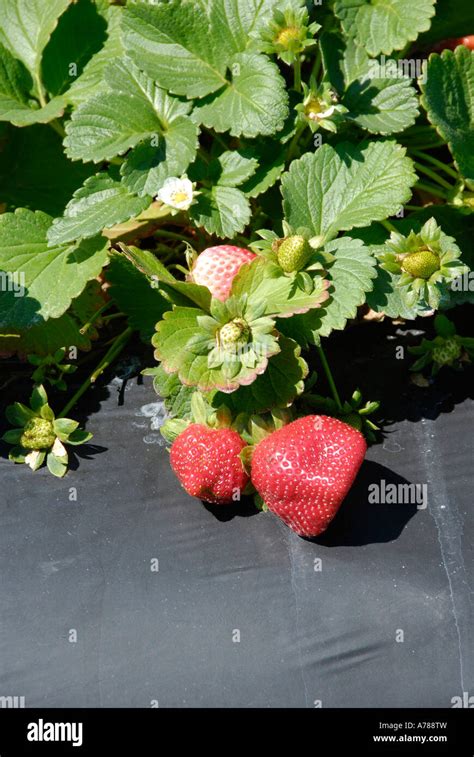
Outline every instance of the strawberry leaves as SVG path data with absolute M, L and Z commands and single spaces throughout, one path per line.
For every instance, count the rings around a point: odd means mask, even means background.
M 354 37 L 357 43 L 366 49 L 373 56 L 383 53 L 387 55 L 394 51 L 403 49 L 407 43 L 415 40 L 419 33 L 429 30 L 431 19 L 435 12 L 435 0 L 336 0 L 334 7 L 335 14 L 340 19 L 345 33 L 350 37 Z
M 421 83 L 423 93 L 422 102 L 427 112 L 428 118 L 448 144 L 458 167 L 470 188 L 474 190 L 474 53 L 461 45 L 454 53 L 448 50 L 444 51 L 441 56 L 432 54 L 426 64 L 426 83 Z
M 380 220 L 397 213 L 401 206 L 409 200 L 412 187 L 416 180 L 411 160 L 407 158 L 405 149 L 390 141 L 380 142 L 365 142 L 357 146 L 342 142 L 335 147 L 324 145 L 313 154 L 306 154 L 299 160 L 293 162 L 289 170 L 282 177 L 283 206 L 287 220 L 292 227 L 310 227 L 312 233 L 323 236 L 328 241 L 340 231 L 369 225 L 373 220 Z
M 52 222 L 52 218 L 43 213 L 20 209 L 15 212 L 0 215 L 0 271 L 7 272 L 7 277 L 18 285 L 18 294 L 12 286 L 0 293 L 0 327 L 22 329 L 62 315 L 68 308 L 72 300 L 82 292 L 88 282 L 99 274 L 106 262 L 108 242 L 102 237 L 97 237 L 78 243 L 48 246 L 47 234 Z
M 196 99 L 196 105 L 193 115 L 194 120 L 220 132 L 229 131 L 232 135 L 254 137 L 260 134 L 269 135 L 281 129 L 288 113 L 288 100 L 283 79 L 276 65 L 265 56 L 247 50 L 249 40 L 245 30 L 259 25 L 262 11 L 267 11 L 275 3 L 246 3 L 243 11 L 233 2 L 229 3 L 219 0 L 211 4 L 173 0 L 169 3 L 157 5 L 132 4 L 123 14 L 123 39 L 125 48 L 131 59 L 161 86 L 173 94 Z

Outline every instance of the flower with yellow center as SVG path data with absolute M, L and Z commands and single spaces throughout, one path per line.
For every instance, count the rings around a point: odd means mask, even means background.
M 192 204 L 195 196 L 193 183 L 185 176 L 180 178 L 171 177 L 166 180 L 158 193 L 157 198 L 164 204 L 176 211 L 183 210 L 188 210 Z

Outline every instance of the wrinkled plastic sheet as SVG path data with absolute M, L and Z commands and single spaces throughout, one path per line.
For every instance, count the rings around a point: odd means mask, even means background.
M 472 563 L 474 536 L 472 482 L 474 406 L 468 390 L 440 411 L 450 391 L 428 394 L 428 405 L 420 410 L 426 391 L 415 388 L 408 398 L 397 391 L 392 358 L 385 375 L 394 421 L 382 443 L 372 447 L 351 492 L 328 532 L 314 541 L 300 539 L 270 513 L 257 513 L 248 502 L 226 508 L 207 507 L 183 493 L 169 466 L 168 453 L 158 430 L 164 411 L 148 380 L 115 380 L 93 391 L 84 406 L 95 438 L 62 481 L 1 459 L 1 577 L 0 696 L 22 696 L 27 707 L 307 707 L 451 707 L 464 692 L 474 692 Z M 427 484 L 428 505 L 369 503 L 370 485 L 414 483 Z M 350 386 L 357 366 L 370 384 L 363 348 L 354 344 L 345 379 Z

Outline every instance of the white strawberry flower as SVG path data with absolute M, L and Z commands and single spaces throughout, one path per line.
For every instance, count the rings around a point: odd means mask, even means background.
M 331 117 L 334 113 L 336 109 L 334 105 L 330 105 L 326 110 L 319 112 L 309 112 L 308 118 L 315 121 L 326 119 Z
M 158 192 L 157 197 L 161 202 L 176 211 L 184 210 L 188 210 L 192 204 L 197 193 L 194 190 L 194 184 L 185 176 L 180 178 L 174 177 L 168 178 Z

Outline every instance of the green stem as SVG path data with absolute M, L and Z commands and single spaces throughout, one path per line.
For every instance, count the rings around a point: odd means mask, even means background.
M 422 151 L 435 149 L 446 146 L 446 143 L 440 139 L 427 143 L 426 140 L 405 140 L 404 138 L 403 142 L 404 146 L 406 146 L 408 150 L 412 150 L 416 149 Z
M 166 230 L 161 229 L 157 229 L 154 233 L 154 237 L 155 236 L 163 238 L 172 239 L 183 242 L 190 243 L 190 240 L 185 236 L 178 233 L 173 232 Z
M 295 91 L 300 92 L 301 90 L 301 59 L 299 55 L 294 62 L 294 87 Z
M 320 343 L 318 346 L 317 344 L 317 349 L 325 374 L 334 399 L 336 403 L 338 410 L 342 412 L 342 405 L 338 391 L 331 371 L 324 351 Z
M 53 119 L 53 120 L 49 122 L 49 125 L 63 140 L 66 135 L 66 132 L 62 125 L 57 119 Z
M 306 127 L 306 123 L 304 122 L 298 126 L 295 134 L 291 142 L 288 150 L 288 154 L 287 161 L 291 162 L 295 156 L 296 152 L 297 152 L 299 139 Z
M 411 211 L 413 212 L 417 212 L 423 209 L 422 206 L 418 206 L 408 204 L 404 206 L 405 210 Z
M 113 305 L 113 303 L 110 299 L 110 301 L 106 302 L 103 306 L 96 311 L 90 319 L 80 330 L 80 334 L 86 334 L 92 325 L 99 319 L 101 315 Z
M 382 224 L 389 232 L 397 232 L 397 230 L 393 224 L 387 220 L 383 220 L 379 222 Z
M 321 52 L 319 44 L 316 50 L 315 59 L 311 73 L 310 80 L 314 80 L 314 82 L 317 82 L 321 68 L 322 63 L 322 59 Z
M 108 324 L 111 321 L 115 319 L 120 318 L 126 317 L 126 314 L 121 312 L 117 312 L 119 313 L 114 313 L 105 317 L 104 322 Z
M 128 328 L 116 338 L 108 351 L 96 368 L 79 388 L 57 417 L 62 418 L 66 417 L 68 413 L 87 390 L 111 364 L 118 356 L 125 346 L 133 333 L 133 328 Z
M 432 185 L 427 182 L 418 181 L 416 185 L 417 188 L 428 193 L 445 200 L 446 201 L 448 200 L 448 196 L 446 192 L 444 192 L 438 187 Z
M 444 188 L 452 191 L 454 188 L 450 183 L 440 176 L 434 171 L 418 162 L 415 161 L 414 164 L 417 170 L 420 171 Z
M 41 78 L 39 73 L 38 73 L 34 76 L 38 91 L 38 98 L 41 105 L 41 107 L 46 107 L 47 103 L 45 92 Z
M 459 181 L 459 176 L 457 172 L 452 168 L 441 161 L 434 157 L 430 154 L 428 154 L 421 150 L 415 149 L 411 149 L 410 152 L 414 155 L 434 165 L 456 180 Z

